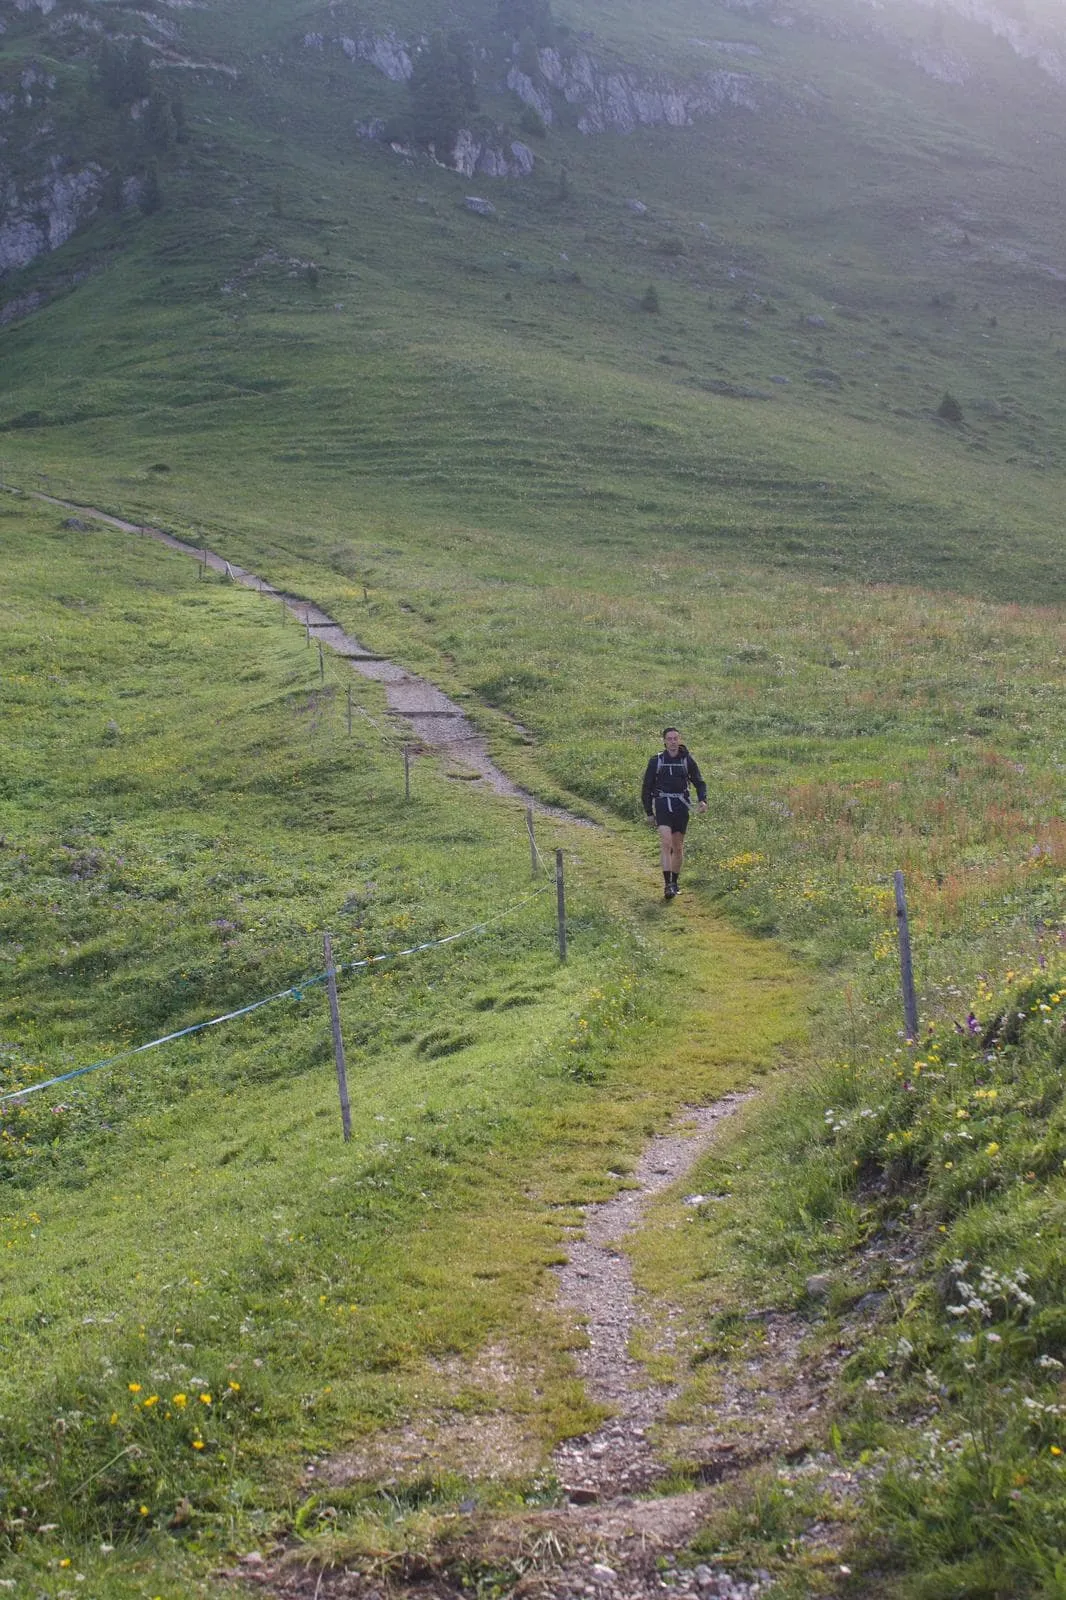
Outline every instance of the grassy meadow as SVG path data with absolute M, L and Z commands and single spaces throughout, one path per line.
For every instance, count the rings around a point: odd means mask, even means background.
M 159 214 L 112 216 L 17 279 L 50 303 L 0 332 L 0 605 L 5 762 L 0 778 L 0 1094 L 116 1056 L 112 1065 L 0 1108 L 0 1546 L 16 1593 L 176 1599 L 221 1590 L 213 1571 L 248 1549 L 402 1553 L 469 1497 L 500 1509 L 552 1501 L 549 1447 L 600 1417 L 573 1377 L 574 1330 L 553 1310 L 550 1271 L 581 1203 L 611 1194 L 673 1109 L 758 1080 L 767 1087 L 691 1183 L 716 1201 L 685 1212 L 668 1196 L 633 1253 L 641 1285 L 684 1305 L 691 1329 L 677 1417 L 715 1418 L 721 1377 L 761 1358 L 753 1304 L 804 1319 L 800 1366 L 837 1372 L 807 1441 L 861 1478 L 861 1502 L 829 1503 L 772 1451 L 723 1486 L 721 1510 L 689 1556 L 772 1573 L 778 1595 L 1062 1600 L 1062 1204 L 1063 819 L 1062 292 L 1042 266 L 1061 248 L 1060 166 L 1031 163 L 1031 138 L 1060 147 L 1056 104 L 1023 74 L 979 111 L 855 47 L 835 57 L 832 111 L 809 112 L 824 39 L 678 0 L 648 46 L 656 66 L 686 61 L 693 29 L 760 48 L 759 79 L 790 94 L 711 125 L 583 141 L 564 126 L 539 144 L 535 178 L 492 185 L 495 219 L 463 209 L 474 181 L 356 139 L 355 113 L 389 110 L 394 88 L 335 54 L 293 53 L 288 4 L 191 12 L 189 37 L 205 54 L 240 60 L 240 89 L 189 78 L 190 141 L 168 165 Z M 445 761 L 417 760 L 411 805 L 379 688 L 356 679 L 361 715 L 347 734 L 344 678 L 269 601 L 206 576 L 188 558 L 32 501 L 36 489 L 170 529 L 321 605 L 364 642 L 458 695 L 510 776 L 597 826 L 541 821 L 541 847 L 567 851 L 572 952 L 557 963 L 551 894 L 534 895 L 521 806 L 478 792 Z M 510 1419 L 534 1465 L 494 1477 L 458 1471 L 311 1497 L 305 1465 L 444 1409 Z M 678 722 L 710 781 L 711 811 L 691 832 L 684 898 L 665 913 L 637 789 L 664 722 Z M 342 1144 L 321 960 L 324 929 L 345 964 L 485 924 L 463 940 L 347 974 L 341 996 L 354 1105 L 353 1143 Z M 900 1032 L 891 875 L 906 871 L 923 1027 L 913 1047 Z M 571 8 L 622 54 L 647 27 L 644 6 Z M 448 1375 L 486 1349 L 506 1349 L 516 1385 Z M 141 1055 L 122 1052 L 274 995 L 260 1010 Z M 677 1483 L 697 1481 L 699 1463 L 675 1448 Z M 829 1526 L 832 1561 L 800 1536 Z M 946 390 L 961 402 L 960 423 L 936 415 Z
M 415 762 L 413 803 L 405 807 L 398 746 L 380 736 L 379 689 L 360 682 L 353 736 L 345 728 L 343 695 L 276 604 L 207 578 L 187 559 L 98 526 L 71 530 L 57 511 L 4 500 L 5 725 L 12 733 L 0 814 L 5 882 L 0 1003 L 4 1094 L 294 987 L 300 990 L 246 1017 L 3 1105 L 3 1523 L 13 1581 L 57 1594 L 75 1567 L 99 1595 L 139 1594 L 147 1571 L 173 1595 L 197 1592 L 205 1562 L 291 1527 L 307 1455 L 383 1429 L 434 1393 L 429 1359 L 472 1353 L 489 1338 L 514 1341 L 529 1375 L 516 1403 L 535 1455 L 595 1417 L 567 1365 L 572 1332 L 551 1312 L 546 1273 L 575 1205 L 610 1190 L 648 1132 L 684 1094 L 711 1095 L 766 1067 L 802 1024 L 787 963 L 722 929 L 688 951 L 661 922 L 643 870 L 607 841 L 589 861 L 585 829 L 551 825 L 570 855 L 570 961 L 557 963 L 552 896 L 535 895 L 521 807 L 474 793 L 433 761 Z M 328 926 L 343 964 L 485 922 L 471 938 L 348 976 L 341 993 L 355 1121 L 351 1146 L 342 1144 L 319 937 Z M 662 1007 L 661 976 L 699 989 L 706 971 L 737 986 L 737 1014 L 706 1041 L 686 1039 Z M 758 1043 L 738 998 L 752 981 L 777 995 Z M 673 1065 L 649 1080 L 641 1069 L 651 1041 L 673 1043 Z M 489 1497 L 551 1492 L 547 1481 L 483 1486 Z M 463 1404 L 492 1409 L 475 1387 Z

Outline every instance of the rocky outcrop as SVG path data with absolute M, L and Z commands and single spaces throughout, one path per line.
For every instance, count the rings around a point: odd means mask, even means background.
M 538 114 L 546 125 L 550 127 L 554 120 L 554 108 L 550 90 L 547 85 L 539 85 L 526 73 L 517 66 L 511 66 L 506 77 L 506 86 Z
M 1066 85 L 1066 43 L 1036 29 L 1022 16 L 986 0 L 945 0 L 948 8 L 967 20 L 991 31 L 995 36 L 1005 40 L 1018 57 L 1032 61 L 1060 85 Z
M 630 132 L 641 126 L 689 126 L 699 117 L 719 112 L 728 107 L 757 108 L 752 80 L 741 73 L 714 71 L 685 84 L 664 75 L 646 76 L 631 68 L 606 69 L 585 51 L 565 55 L 553 47 L 539 50 L 539 83 L 515 67 L 509 72 L 506 84 L 550 125 L 554 117 L 551 91 L 561 95 L 568 105 L 579 108 L 578 129 L 586 135 L 612 131 Z
M 0 195 L 0 274 L 26 266 L 39 255 L 57 248 L 68 240 L 94 213 L 98 204 L 106 175 L 101 167 L 91 162 L 79 171 L 62 171 L 57 158 L 52 162 L 52 171 L 36 182 L 20 190 L 9 178 L 5 181 Z
M 1059 85 L 1066 86 L 1066 39 L 1061 22 L 1055 28 L 1049 24 L 1054 12 L 1048 10 L 1042 24 L 1030 19 L 1023 7 L 999 3 L 995 0 L 919 0 L 920 4 L 937 14 L 947 11 L 1004 41 L 1020 59 L 1032 62 Z M 957 84 L 967 81 L 973 75 L 961 58 L 941 48 L 933 47 L 916 51 L 911 58 L 921 69 L 941 82 Z M 866 4 L 880 14 L 884 10 L 880 0 L 866 0 Z M 887 39 L 894 40 L 893 30 L 886 23 L 881 30 Z
M 938 82 L 954 86 L 964 86 L 973 76 L 973 70 L 967 61 L 956 53 L 932 47 L 916 47 L 910 54 L 909 59 L 924 73 Z
M 491 177 L 525 177 L 531 174 L 535 165 L 534 153 L 523 143 L 480 139 L 468 130 L 462 130 L 458 136 L 451 160 L 444 163 L 467 177 L 479 174 Z
M 323 50 L 330 45 L 340 48 L 349 60 L 363 62 L 374 67 L 393 82 L 404 82 L 411 78 L 413 67 L 410 48 L 391 30 L 381 35 L 366 35 L 356 38 L 345 36 L 329 37 L 319 32 L 306 33 L 303 41 L 305 48 Z
M 539 50 L 536 73 L 532 75 L 514 62 L 506 72 L 505 85 L 550 127 L 556 119 L 558 96 L 579 110 L 578 129 L 585 134 L 633 130 L 640 126 L 688 126 L 700 117 L 732 107 L 756 108 L 754 81 L 740 72 L 709 71 L 686 83 L 661 74 L 648 76 L 631 67 L 604 68 L 585 50 L 566 54 L 552 47 Z M 319 32 L 304 35 L 305 48 L 324 49 L 331 45 L 342 49 L 350 60 L 371 64 L 392 81 L 401 83 L 410 79 L 416 43 L 402 41 L 394 31 L 385 34 L 331 38 Z M 532 156 L 524 145 L 525 154 L 507 153 L 494 146 L 495 157 L 486 146 L 472 170 L 464 152 L 458 171 L 476 170 L 493 176 L 493 160 L 499 170 L 494 175 L 516 175 L 532 170 Z

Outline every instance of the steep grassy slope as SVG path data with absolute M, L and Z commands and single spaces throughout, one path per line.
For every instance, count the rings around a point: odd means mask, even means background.
M 8 1173 L 22 1187 L 7 1219 L 19 1323 L 6 1326 L 13 1382 L 35 1395 L 4 1435 L 34 1450 L 35 1527 L 56 1517 L 102 1595 L 142 1593 L 141 1544 L 112 1579 L 86 1538 L 153 1528 L 148 1570 L 175 1560 L 171 1593 L 192 1592 L 207 1554 L 176 1555 L 165 1525 L 187 1496 L 206 1552 L 293 1527 L 287 1491 L 306 1452 L 427 1402 L 425 1361 L 518 1329 L 558 1237 L 542 1206 L 607 1192 L 665 1106 L 746 1078 L 795 1024 L 774 948 L 709 934 L 707 897 L 757 934 L 780 933 L 827 976 L 819 1047 L 848 1057 L 774 1112 L 735 1155 L 738 1202 L 701 1219 L 699 1266 L 657 1231 L 642 1261 L 647 1282 L 686 1294 L 723 1349 L 772 1268 L 775 1291 L 828 1351 L 862 1289 L 904 1296 L 905 1280 L 862 1254 L 905 1228 L 919 1301 L 867 1339 L 879 1361 L 895 1333 L 943 1365 L 946 1437 L 962 1441 L 975 1391 L 950 1363 L 944 1272 L 949 1244 L 1007 1272 L 1006 1242 L 1058 1216 L 1056 1054 L 1029 1040 L 992 1063 L 966 1042 L 933 1109 L 898 1062 L 890 870 L 908 871 L 923 1017 L 947 1033 L 993 1007 L 989 982 L 1043 957 L 1061 925 L 1063 348 L 1061 103 L 1048 79 L 963 24 L 893 11 L 898 40 L 967 57 L 967 87 L 930 80 L 850 7 L 783 15 L 678 4 L 573 7 L 567 20 L 604 61 L 675 71 L 707 64 L 750 72 L 757 104 L 695 126 L 584 138 L 565 119 L 540 140 L 530 181 L 471 180 L 355 136 L 354 121 L 404 106 L 404 88 L 302 39 L 318 27 L 424 29 L 443 7 L 297 7 L 277 0 L 180 10 L 188 53 L 236 68 L 183 79 L 190 139 L 162 162 L 163 209 L 117 214 L 11 281 L 10 293 L 55 298 L 1 332 L 0 463 L 5 478 L 171 525 L 335 611 L 360 637 L 464 694 L 502 762 L 545 798 L 579 797 L 613 821 L 603 848 L 581 844 L 584 946 L 563 976 L 523 921 L 503 942 L 504 979 L 483 950 L 376 985 L 360 1020 L 359 1069 L 395 1124 L 360 1127 L 351 1169 L 322 1150 L 332 1098 L 324 1019 L 303 1002 L 291 1034 L 262 1020 L 242 1043 L 182 1045 L 178 1100 L 163 1069 L 28 1115 Z M 323 915 L 354 919 L 351 942 L 449 929 L 481 914 L 480 877 L 526 879 L 518 819 L 441 782 L 396 836 L 369 801 L 398 798 L 395 754 L 366 742 L 355 759 L 319 703 L 312 657 L 247 597 L 206 585 L 162 552 L 94 534 L 91 552 L 24 508 L 6 521 L 11 761 L 2 830 L 19 841 L 4 1030 L 11 1081 L 280 986 L 307 972 Z M 1021 1430 L 979 1516 L 938 1523 L 937 1483 L 858 1525 L 892 1535 L 868 1593 L 922 1569 L 932 1537 L 958 1594 L 1002 1596 L 1014 1537 L 1039 1542 L 1018 1592 L 1052 1594 L 1059 1524 L 1043 1507 L 1058 1437 Z M 642 762 L 664 720 L 679 719 L 712 780 L 713 812 L 690 839 L 691 922 L 661 936 L 649 836 L 631 830 Z M 905 1460 L 904 1433 L 933 1401 L 902 1366 L 854 1364 L 838 1415 L 837 1451 Z M 540 1444 L 590 1420 L 552 1331 L 542 1398 L 524 1404 Z M 228 1407 L 195 1470 L 187 1407 L 194 1372 Z M 978 1150 L 934 1161 L 955 1110 L 983 1123 Z M 19 1580 L 65 1584 L 45 1535 L 22 1550 Z M 1040 1443 L 1039 1504 L 1014 1511 L 1025 1438 Z M 752 994 L 713 1030 L 688 991 Z M 765 1546 L 709 1532 L 749 1566 L 775 1559 L 772 1498 Z M 828 1308 L 808 1298 L 803 1274 L 826 1263 L 836 1276 Z M 873 1428 L 867 1379 L 884 1395 L 903 1432 Z M 1055 1248 L 1029 1262 L 1052 1299 L 1061 1280 Z M 243 1220 L 220 1242 L 215 1215 L 237 1192 Z M 38 19 L 20 15 L 11 43 L 32 53 Z M 474 190 L 492 195 L 495 218 L 464 208 Z M 484 103 L 500 119 L 520 110 L 495 90 Z M 1013 1122 L 983 1126 L 1010 1089 Z M 391 1248 L 399 1238 L 419 1265 L 405 1277 Z M 198 615 L 233 631 L 208 645 Z M 769 1150 L 785 1177 L 760 1181 Z M 174 1189 L 152 1187 L 164 1156 Z M 937 416 L 949 390 L 962 420 Z

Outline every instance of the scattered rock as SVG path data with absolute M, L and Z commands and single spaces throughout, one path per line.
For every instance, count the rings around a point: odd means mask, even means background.
M 475 214 L 487 217 L 493 217 L 497 215 L 496 207 L 487 199 L 476 196 L 465 196 L 464 201 L 465 208 Z

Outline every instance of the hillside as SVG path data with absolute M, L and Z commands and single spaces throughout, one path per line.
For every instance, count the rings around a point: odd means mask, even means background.
M 902 8 L 889 24 L 863 9 L 731 12 L 695 11 L 662 5 L 651 37 L 625 12 L 577 11 L 520 72 L 510 52 L 537 46 L 476 9 L 457 19 L 478 58 L 472 131 L 458 159 L 520 147 L 534 162 L 529 176 L 450 175 L 411 147 L 396 151 L 361 132 L 386 126 L 409 138 L 412 94 L 402 75 L 433 13 L 260 6 L 155 8 L 130 82 L 108 95 L 100 79 L 100 26 L 122 8 L 71 11 L 20 11 L 5 32 L 7 73 L 47 79 L 10 96 L 8 236 L 28 249 L 32 225 L 12 194 L 32 192 L 41 240 L 65 238 L 76 219 L 75 191 L 100 191 L 96 222 L 6 278 L 5 423 L 12 450 L 44 468 L 61 429 L 64 461 L 92 451 L 101 423 L 122 434 L 132 457 L 201 459 L 221 405 L 235 448 L 246 419 L 280 466 L 355 473 L 372 495 L 377 474 L 419 480 L 417 496 L 506 518 L 547 515 L 593 493 L 619 495 L 635 532 L 677 527 L 727 541 L 737 485 L 757 543 L 777 559 L 1018 596 L 1056 584 L 1052 536 L 1062 442 L 1062 87 L 1053 74 L 952 13 Z M 958 83 L 912 59 L 931 38 L 966 65 Z M 648 403 L 660 420 L 616 459 L 610 441 L 637 427 Z M 495 215 L 464 210 L 472 187 Z
M 0 710 L 7 740 L 0 782 L 0 1581 L 27 1596 L 176 1600 L 258 1592 L 311 1599 L 714 1595 L 723 1600 L 1062 1600 L 1064 1402 L 1063 820 L 1066 26 L 1053 4 L 516 0 L 0 0 Z M 441 686 L 539 816 L 532 870 L 524 802 L 495 795 L 457 751 L 394 720 L 385 691 L 293 623 L 312 602 L 373 658 Z M 664 905 L 655 840 L 639 813 L 639 776 L 666 720 L 679 724 L 710 782 L 711 809 L 690 828 L 681 900 Z M 334 935 L 354 1119 L 341 1142 L 322 934 Z M 893 873 L 907 880 L 922 1028 L 901 1031 Z M 565 858 L 569 959 L 557 954 L 555 849 Z M 134 531 L 144 523 L 216 555 L 210 566 Z M 261 575 L 270 597 L 225 581 L 227 561 Z

